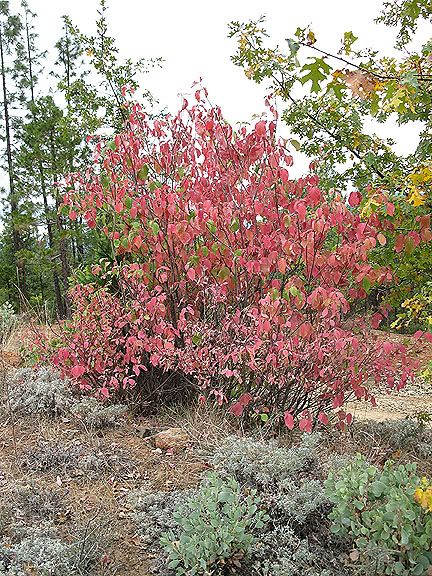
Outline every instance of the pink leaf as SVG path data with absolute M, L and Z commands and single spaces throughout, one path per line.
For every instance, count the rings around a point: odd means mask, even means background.
M 390 203 L 387 203 L 386 208 L 387 213 L 389 216 L 393 216 L 395 212 L 395 208 L 394 204 Z
M 289 411 L 286 411 L 284 414 L 284 422 L 286 426 L 289 430 L 293 430 L 294 426 L 295 426 L 294 419 L 292 415 Z
M 324 412 L 320 412 L 318 416 L 318 420 L 324 425 L 328 425 L 329 421 L 329 419 L 328 417 Z
M 261 137 L 265 136 L 266 132 L 266 122 L 264 121 L 259 121 L 255 126 L 255 132 L 257 135 L 257 136 Z
M 71 370 L 71 376 L 74 378 L 78 378 L 82 376 L 86 371 L 86 369 L 84 366 L 78 365 L 76 366 L 74 366 Z
M 193 268 L 189 268 L 187 272 L 187 278 L 188 276 L 189 280 L 194 281 L 196 277 L 196 274 L 194 269 Z
M 362 198 L 362 194 L 357 191 L 353 192 L 351 192 L 351 194 L 349 196 L 348 202 L 351 207 L 355 207 L 359 205 L 360 205 Z
M 244 408 L 243 404 L 239 402 L 235 402 L 230 408 L 230 412 L 236 416 L 240 417 L 242 415 Z
M 301 418 L 299 422 L 299 426 L 300 430 L 304 432 L 311 433 L 312 431 L 312 420 L 309 418 Z
M 383 319 L 383 316 L 379 313 L 377 312 L 372 315 L 371 322 L 372 328 L 377 329 L 381 323 Z

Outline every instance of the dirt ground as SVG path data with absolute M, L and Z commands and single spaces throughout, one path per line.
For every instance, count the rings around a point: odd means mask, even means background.
M 75 525 L 96 527 L 105 543 L 105 552 L 94 572 L 95 576 L 150 576 L 149 568 L 152 558 L 142 541 L 132 520 L 127 495 L 132 491 L 143 488 L 153 491 L 168 491 L 195 486 L 208 466 L 202 454 L 201 447 L 215 444 L 230 431 L 230 423 L 203 408 L 181 415 L 167 413 L 157 418 L 140 418 L 127 415 L 116 428 L 96 432 L 84 430 L 75 422 L 65 418 L 50 420 L 28 417 L 16 419 L 5 408 L 0 414 L 0 501 L 3 508 L 19 506 L 17 488 L 34 484 L 40 490 L 45 489 L 59 494 L 61 504 L 53 519 L 64 540 L 71 539 Z M 432 412 L 432 387 L 420 379 L 396 395 L 378 393 L 376 409 L 356 402 L 349 407 L 358 419 L 401 419 L 422 412 Z M 155 448 L 154 437 L 156 433 L 171 426 L 180 426 L 188 431 L 191 438 L 187 448 L 177 453 L 166 452 Z M 52 465 L 36 458 L 47 447 L 58 448 L 61 453 L 79 453 L 80 457 Z M 17 350 L 8 350 L 0 358 L 3 370 L 14 370 L 21 363 Z M 372 459 L 379 462 L 395 456 L 373 441 L 367 448 Z M 432 359 L 432 345 L 425 343 L 417 347 L 415 353 L 421 368 Z M 349 452 L 358 449 L 347 434 L 330 447 L 329 451 Z M 90 454 L 95 459 L 94 469 L 82 469 L 82 462 Z M 416 459 L 414 454 L 401 455 L 407 460 Z M 392 335 L 393 339 L 403 339 L 406 344 L 407 337 Z

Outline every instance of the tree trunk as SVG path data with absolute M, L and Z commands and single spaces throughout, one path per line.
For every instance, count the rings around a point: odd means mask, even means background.
M 2 26 L 0 23 L 0 59 L 3 94 L 3 107 L 5 124 L 6 144 L 6 150 L 9 184 L 9 191 L 8 200 L 10 205 L 12 234 L 13 257 L 15 262 L 17 273 L 17 282 L 20 295 L 27 299 L 26 281 L 25 264 L 19 256 L 19 252 L 21 248 L 22 244 L 19 232 L 14 218 L 18 212 L 18 200 L 16 195 L 14 173 L 11 146 L 11 136 L 8 100 L 6 82 L 6 70 L 4 56 L 4 39 Z

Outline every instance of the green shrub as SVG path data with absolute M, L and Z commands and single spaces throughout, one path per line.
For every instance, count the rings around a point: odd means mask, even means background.
M 260 500 L 253 489 L 244 497 L 237 482 L 234 478 L 223 480 L 215 474 L 210 474 L 202 485 L 199 491 L 174 511 L 174 518 L 180 527 L 176 534 L 172 531 L 164 534 L 161 539 L 162 546 L 168 554 L 169 566 L 178 575 L 193 575 L 213 573 L 215 568 L 229 564 L 239 567 L 242 559 L 250 552 L 255 539 L 254 533 L 263 527 L 267 519 L 266 513 L 260 509 Z
M 331 472 L 325 484 L 327 496 L 335 504 L 330 516 L 333 521 L 332 532 L 336 534 L 347 534 L 352 537 L 360 553 L 360 561 L 370 563 L 369 574 L 408 575 L 418 576 L 426 574 L 428 567 L 432 565 L 432 515 L 421 508 L 413 497 L 422 480 L 416 475 L 416 464 L 396 465 L 391 461 L 386 462 L 383 470 L 369 465 L 361 455 L 342 468 Z

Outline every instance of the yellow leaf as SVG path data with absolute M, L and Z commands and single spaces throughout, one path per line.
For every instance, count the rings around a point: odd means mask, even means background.
M 418 189 L 413 187 L 413 190 L 408 200 L 414 207 L 417 207 L 425 204 L 426 201 L 424 197 L 420 192 Z

